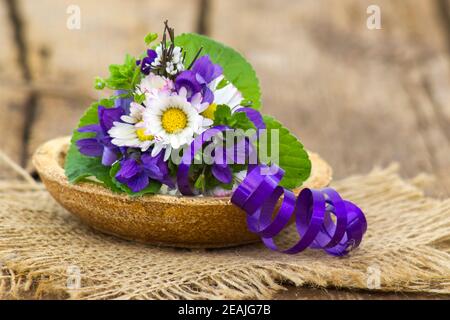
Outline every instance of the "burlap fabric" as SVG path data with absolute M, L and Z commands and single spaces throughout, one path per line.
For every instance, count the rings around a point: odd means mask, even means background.
M 81 223 L 58 205 L 40 184 L 36 184 L 19 168 L 6 167 L 4 159 L 0 170 L 16 170 L 22 179 L 0 179 L 0 296 L 11 298 L 37 298 L 41 297 L 95 299 L 163 299 L 268 298 L 287 284 L 370 289 L 385 291 L 409 291 L 450 293 L 450 200 L 438 200 L 424 197 L 418 183 L 420 179 L 406 182 L 399 177 L 395 167 L 376 169 L 367 175 L 355 176 L 332 183 L 343 196 L 359 204 L 367 215 L 369 228 L 361 247 L 346 258 L 331 257 L 320 251 L 309 250 L 294 256 L 271 252 L 262 245 L 252 245 L 220 250 L 192 250 L 154 247 L 121 240 L 92 230 Z M 295 234 L 287 232 L 281 242 L 292 242 Z

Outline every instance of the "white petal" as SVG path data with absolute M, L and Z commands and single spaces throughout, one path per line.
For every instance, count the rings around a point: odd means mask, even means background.
M 179 95 L 183 97 L 187 97 L 187 89 L 185 87 L 181 87 L 178 93 L 179 93 Z
M 193 97 L 192 95 L 191 101 L 191 104 L 196 105 L 196 104 L 200 104 L 202 99 L 202 96 L 200 92 L 196 93 Z
M 167 161 L 170 157 L 172 149 L 169 145 L 166 149 L 164 157 L 164 159 L 162 160 Z
M 203 118 L 202 125 L 203 126 L 210 126 L 215 122 L 211 119 L 207 118 Z
M 171 146 L 175 149 L 178 149 L 180 147 L 180 143 L 179 139 L 177 135 L 172 135 L 170 138 L 170 142 Z
M 121 120 L 123 121 L 131 124 L 132 123 L 136 123 L 136 119 L 132 117 L 126 115 L 122 115 L 124 116 L 121 116 Z
M 141 151 L 143 152 L 147 151 L 152 144 L 152 141 L 145 141 L 141 143 Z
M 152 157 L 155 157 L 156 156 L 161 152 L 163 145 L 159 143 L 158 143 L 156 144 L 155 144 L 151 154 Z
M 199 110 L 199 114 L 200 113 L 206 110 L 209 106 L 209 104 L 207 103 L 204 103 L 200 104 L 200 106 L 198 112 Z

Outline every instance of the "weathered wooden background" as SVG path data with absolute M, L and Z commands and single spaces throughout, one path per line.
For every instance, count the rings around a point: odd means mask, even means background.
M 436 196 L 449 196 L 450 190 L 450 0 L 131 0 L 126 1 L 114 0 L 95 1 L 83 0 L 0 0 L 0 147 L 14 160 L 31 172 L 30 156 L 39 144 L 50 138 L 69 134 L 87 105 L 100 94 L 91 88 L 95 75 L 106 76 L 108 64 L 122 62 L 124 53 L 139 54 L 143 49 L 143 38 L 148 31 L 161 32 L 163 19 L 168 19 L 178 33 L 195 31 L 209 35 L 241 51 L 253 64 L 260 78 L 263 91 L 264 111 L 277 117 L 296 133 L 309 149 L 318 151 L 332 164 L 337 178 L 370 170 L 374 165 L 386 165 L 394 161 L 400 162 L 402 174 L 412 177 L 421 172 L 433 173 L 438 179 L 429 192 Z M 336 292 L 326 293 L 297 288 L 280 297 L 348 298 L 369 297 L 363 293 Z M 368 30 L 366 26 L 367 8 L 371 3 L 381 7 L 382 30 Z M 81 30 L 69 30 L 66 26 L 67 8 L 72 3 L 81 8 Z M 8 172 L 2 169 L 0 176 L 8 176 Z

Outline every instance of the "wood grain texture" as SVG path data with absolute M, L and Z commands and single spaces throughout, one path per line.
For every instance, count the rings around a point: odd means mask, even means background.
M 0 1 L 0 39 L 2 39 L 2 50 L 0 50 L 0 130 L 1 134 L 0 140 L 0 149 L 15 162 L 20 163 L 22 156 L 23 136 L 22 134 L 26 125 L 24 116 L 26 109 L 26 103 L 28 96 L 20 91 L 20 87 L 23 87 L 24 79 L 18 57 L 18 47 L 16 43 L 16 29 L 15 31 L 10 7 L 6 1 Z M 0 167 L 0 179 L 5 178 L 13 177 L 16 175 L 7 168 Z M 16 84 L 16 90 L 11 90 L 9 85 L 13 83 Z
M 11 21 L 10 13 L 10 9 L 6 1 L 0 1 L 0 36 L 2 40 L 2 50 L 0 50 L 0 85 L 3 86 L 7 83 L 8 80 L 17 81 L 21 78 L 20 68 L 18 64 L 17 53 L 15 47 L 15 32 L 13 23 Z
M 53 138 L 67 135 L 71 135 L 73 131 L 77 126 L 80 118 L 91 103 L 89 99 L 69 97 L 65 97 L 54 95 L 41 93 L 37 101 L 37 108 L 35 118 L 33 122 L 31 134 L 29 138 L 27 151 L 28 155 L 27 170 L 34 173 L 34 168 L 30 160 L 32 155 L 41 144 L 46 141 Z
M 114 0 L 103 3 L 86 0 L 80 0 L 75 2 L 68 0 L 57 1 L 49 0 L 38 1 L 28 0 L 21 0 L 22 11 L 27 22 L 25 30 L 29 51 L 32 74 L 35 82 L 42 82 L 82 88 L 91 92 L 94 77 L 98 75 L 106 77 L 109 64 L 122 62 L 126 53 L 137 56 L 145 51 L 144 37 L 149 32 L 162 32 L 164 19 L 168 19 L 178 32 L 190 31 L 195 27 L 199 2 L 198 0 L 175 1 L 155 0 L 147 0 L 143 1 L 135 0 L 128 1 Z M 80 29 L 69 29 L 66 25 L 69 15 L 66 8 L 75 3 L 79 7 L 81 20 Z M 49 9 L 52 13 L 50 19 Z
M 422 77 L 422 66 L 437 59 L 446 51 L 446 38 L 441 29 L 434 1 L 378 1 L 382 14 L 382 30 L 368 30 L 366 25 L 368 1 L 269 1 L 222 1 L 214 0 L 211 6 L 212 12 L 210 31 L 212 36 L 242 51 L 254 65 L 261 80 L 265 112 L 275 115 L 298 135 L 309 149 L 316 150 L 331 162 L 339 178 L 355 172 L 367 171 L 374 165 L 385 165 L 393 161 L 400 162 L 404 173 L 412 176 L 421 171 L 440 173 L 450 165 L 448 154 L 448 139 L 439 139 L 440 149 L 430 148 L 432 136 L 442 136 L 441 130 L 426 126 L 431 133 L 423 133 L 420 115 L 416 108 L 430 109 L 433 102 L 422 100 L 429 98 L 425 88 L 417 84 L 417 76 Z M 443 184 L 440 190 L 446 190 Z

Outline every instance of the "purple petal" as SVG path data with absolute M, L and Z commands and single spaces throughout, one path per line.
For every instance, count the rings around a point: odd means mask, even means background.
M 120 98 L 120 97 L 115 100 L 115 107 L 118 108 L 122 108 L 125 114 L 128 114 L 130 109 L 130 103 L 133 102 L 133 98 L 132 97 L 126 98 Z M 126 94 L 129 92 L 125 90 L 117 90 L 116 93 L 116 95 L 121 95 Z
M 134 192 L 139 192 L 146 188 L 148 186 L 149 182 L 149 177 L 143 172 L 131 178 L 126 180 L 125 184 Z
M 92 132 L 98 133 L 102 132 L 100 125 L 96 124 L 90 124 L 92 125 L 88 125 L 78 128 L 77 131 L 81 133 Z
M 152 60 L 152 63 L 155 58 L 156 60 L 157 55 L 156 51 L 152 49 L 148 49 L 147 52 L 147 57 Z
M 153 157 L 150 153 L 145 153 L 141 155 L 141 160 L 144 166 L 147 165 L 157 165 L 158 162 L 161 157 L 161 153 L 157 154 L 159 155 Z
M 84 139 L 81 139 L 75 142 L 80 152 L 81 153 L 87 156 L 94 157 L 98 157 L 102 156 L 103 152 L 103 146 L 99 143 L 97 139 L 93 138 L 88 138 Z
M 168 165 L 163 159 L 163 153 L 159 153 L 157 156 L 153 157 L 149 154 L 145 153 L 141 157 L 142 164 L 150 178 L 151 178 L 165 184 L 171 188 L 175 188 L 175 183 L 171 178 L 169 174 L 169 170 Z
M 250 121 L 252 121 L 256 128 L 259 129 L 264 129 L 267 127 L 266 126 L 263 120 L 261 113 L 254 109 L 246 107 L 245 107 L 237 109 L 237 112 L 244 112 Z
M 154 61 L 147 57 L 142 60 L 141 71 L 144 75 L 149 75 L 151 71 L 151 63 Z
M 191 97 L 202 90 L 202 88 L 201 84 L 197 81 L 196 76 L 196 75 L 193 71 L 187 70 L 188 71 L 184 71 L 179 74 L 175 81 L 175 87 L 178 92 L 183 86 L 187 91 L 187 97 L 189 98 Z
M 214 94 L 211 90 L 211 89 L 206 86 L 205 86 L 202 91 L 202 97 L 203 95 L 202 103 L 208 102 L 209 104 L 213 103 L 214 99 Z
M 105 146 L 103 150 L 102 160 L 102 164 L 105 166 L 111 166 L 117 159 L 117 153 L 112 149 Z
M 218 164 L 213 164 L 212 169 L 212 173 L 216 179 L 225 184 L 227 184 L 231 183 L 232 179 L 232 173 L 230 168 L 226 164 L 222 165 Z
M 206 83 L 209 83 L 222 74 L 222 69 L 219 65 L 213 64 L 209 57 L 210 56 L 205 55 L 197 59 L 194 64 L 192 68 L 193 72 L 198 74 L 203 78 Z
M 138 164 L 136 160 L 132 159 L 128 159 L 121 161 L 121 167 L 119 171 L 118 171 L 116 175 L 116 179 L 120 180 L 118 179 L 128 179 L 136 175 L 141 171 L 142 171 Z
M 212 76 L 212 80 L 211 81 L 217 78 L 218 77 L 223 74 L 223 69 L 220 65 L 216 64 L 214 64 L 214 71 Z
M 206 80 L 198 73 L 195 74 L 195 75 L 197 82 L 201 84 L 202 85 L 203 85 L 207 84 Z
M 150 49 L 148 50 L 147 51 L 147 56 L 140 61 L 139 59 L 139 65 L 141 65 L 141 72 L 146 75 L 147 75 L 150 73 L 151 69 L 151 64 L 153 63 L 157 56 L 157 54 L 155 50 Z
M 120 121 L 120 117 L 124 114 L 124 110 L 123 109 L 119 107 L 111 108 L 106 108 L 102 106 L 98 106 L 98 116 L 100 125 L 105 133 L 109 131 L 112 127 L 113 126 L 113 122 L 117 122 Z
M 141 157 L 142 164 L 144 168 L 147 173 L 152 179 L 159 180 L 163 178 L 163 174 L 160 169 L 158 165 L 158 156 L 154 157 L 153 157 L 149 154 L 143 154 Z
M 164 176 L 164 177 L 160 182 L 168 186 L 169 188 L 174 189 L 176 186 L 173 180 L 170 176 L 166 175 L 168 176 Z

